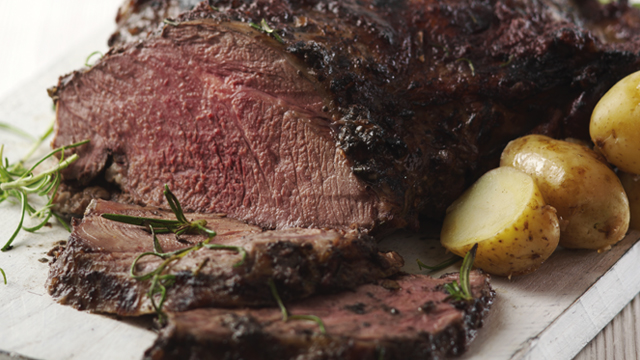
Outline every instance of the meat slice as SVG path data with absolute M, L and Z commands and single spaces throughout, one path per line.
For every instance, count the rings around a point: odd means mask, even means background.
M 77 150 L 82 158 L 64 171 L 65 180 L 84 186 L 107 174 L 136 203 L 164 207 L 161 186 L 167 182 L 190 211 L 221 212 L 266 228 L 309 227 L 359 228 L 368 230 L 379 225 L 398 227 L 415 224 L 418 214 L 441 218 L 447 206 L 484 171 L 497 165 L 500 152 L 509 140 L 532 131 L 553 136 L 586 138 L 590 113 L 599 97 L 620 78 L 640 68 L 640 12 L 623 1 L 602 6 L 597 0 L 572 1 L 538 0 L 437 0 L 311 0 L 307 1 L 265 0 L 240 1 L 222 0 L 202 3 L 173 19 L 146 38 L 116 46 L 90 69 L 80 70 L 62 78 L 52 96 L 57 100 L 56 147 L 89 138 L 92 143 Z
M 317 229 L 295 229 L 268 231 L 219 215 L 189 214 L 186 218 L 205 219 L 209 227 L 217 232 L 211 243 L 243 247 L 247 253 L 245 261 L 238 267 L 243 255 L 234 251 L 203 248 L 193 252 L 169 266 L 165 272 L 176 276 L 175 284 L 169 286 L 164 311 L 179 311 L 206 306 L 230 307 L 266 305 L 272 303 L 269 280 L 274 280 L 285 299 L 301 299 L 318 292 L 335 292 L 378 280 L 397 273 L 404 262 L 395 252 L 379 253 L 373 239 L 354 230 L 349 232 Z M 47 286 L 49 292 L 57 301 L 80 309 L 124 315 L 138 315 L 154 312 L 147 294 L 151 281 L 137 281 L 130 276 L 130 269 L 135 258 L 142 253 L 153 250 L 152 235 L 142 228 L 105 219 L 100 214 L 111 213 L 160 218 L 175 218 L 165 211 L 98 200 L 93 202 L 81 223 L 75 225 L 66 247 L 51 266 Z M 181 235 L 178 241 L 174 234 L 158 234 L 159 241 L 165 252 L 186 248 L 204 240 L 204 235 Z M 155 257 L 145 257 L 137 263 L 136 275 L 147 273 L 157 268 L 163 260 Z
M 400 277 L 393 288 L 376 285 L 363 285 L 353 292 L 314 297 L 288 306 L 290 314 L 315 315 L 321 318 L 326 328 L 326 334 L 321 334 L 315 322 L 292 319 L 283 323 L 281 311 L 276 308 L 247 310 L 201 309 L 170 315 L 168 327 L 163 330 L 153 346 L 145 354 L 145 359 L 325 359 L 374 359 L 438 359 L 462 353 L 473 338 L 477 329 L 481 327 L 494 297 L 485 275 L 472 271 L 470 280 L 474 299 L 468 302 L 450 300 L 442 285 L 457 279 L 457 274 L 435 279 L 420 275 L 408 275 Z

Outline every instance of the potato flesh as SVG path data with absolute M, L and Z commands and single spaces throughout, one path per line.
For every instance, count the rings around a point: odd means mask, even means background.
M 603 250 L 618 242 L 625 236 L 629 221 L 629 204 L 623 188 L 615 173 L 602 161 L 596 153 L 584 146 L 555 139 L 540 135 L 529 135 L 510 142 L 502 153 L 501 166 L 512 166 L 532 176 L 543 194 L 548 204 L 556 208 L 560 219 L 561 229 L 560 245 L 564 247 Z
M 542 195 L 531 177 L 513 168 L 505 167 L 492 170 L 482 177 L 456 201 L 448 209 L 441 233 L 441 242 L 445 248 L 458 255 L 464 256 L 475 243 L 479 244 L 475 262 L 476 266 L 491 274 L 505 276 L 526 274 L 536 269 L 550 256 L 557 246 L 559 237 L 559 225 L 553 207 L 546 206 Z
M 606 157 L 609 162 L 625 172 L 640 174 L 640 71 L 626 77 L 613 86 L 600 100 L 593 111 L 590 124 L 590 135 L 597 149 Z

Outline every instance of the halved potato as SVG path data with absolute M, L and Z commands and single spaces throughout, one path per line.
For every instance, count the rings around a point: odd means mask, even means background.
M 636 230 L 640 230 L 640 175 L 631 174 L 624 172 L 620 171 L 618 174 L 627 195 L 629 201 L 630 213 L 630 223 L 628 227 Z
M 640 72 L 636 72 L 622 79 L 609 90 L 599 101 L 593 111 L 590 124 L 590 135 L 597 149 L 606 157 L 609 162 L 625 172 L 640 174 Z
M 546 205 L 540 191 L 531 176 L 510 167 L 501 167 L 488 172 L 448 208 L 441 234 L 441 244 L 456 255 L 464 256 L 475 243 L 479 244 L 474 265 L 491 274 L 505 276 L 526 274 L 536 269 L 550 256 L 557 246 L 560 234 L 555 208 Z
M 561 228 L 560 245 L 567 248 L 606 250 L 623 238 L 628 230 L 629 218 L 629 204 L 624 190 L 616 174 L 593 150 L 581 145 L 538 135 L 528 135 L 510 142 L 504 150 L 501 157 L 501 166 L 511 166 L 525 172 L 534 178 L 548 204 L 556 208 Z

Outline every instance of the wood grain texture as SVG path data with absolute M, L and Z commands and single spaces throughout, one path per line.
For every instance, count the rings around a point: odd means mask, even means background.
M 578 360 L 609 359 L 622 359 L 627 360 L 640 359 L 640 294 L 634 298 L 632 302 L 628 305 L 573 359 Z

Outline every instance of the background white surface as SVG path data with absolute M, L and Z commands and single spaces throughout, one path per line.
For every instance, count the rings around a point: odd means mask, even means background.
M 124 0 L 0 0 L 0 98 L 2 98 L 14 88 L 49 67 L 77 44 L 95 36 L 97 50 L 105 51 L 109 32 L 97 33 L 100 29 L 108 29 L 107 24 L 114 24 L 118 7 Z M 51 74 L 51 85 L 55 85 L 57 75 Z M 78 58 L 78 68 L 84 63 L 85 59 Z
M 79 43 L 91 41 L 95 44 L 95 50 L 105 51 L 107 38 L 114 27 L 114 21 L 117 8 L 124 0 L 0 0 L 0 99 L 13 92 L 12 90 L 40 75 Z M 637 298 L 632 306 L 628 306 L 618 318 L 600 334 L 576 359 L 638 359 L 639 324 L 640 302 Z M 58 77 L 61 73 L 46 73 L 46 84 L 55 85 Z M 86 55 L 78 57 L 76 66 L 70 65 L 66 72 L 73 70 L 83 65 Z M 621 348 L 625 341 L 624 334 L 628 334 L 628 344 Z M 46 97 L 46 91 L 43 87 L 41 96 Z M 4 115 L 0 113 L 0 123 Z M 0 318 L 8 314 L 0 314 Z

